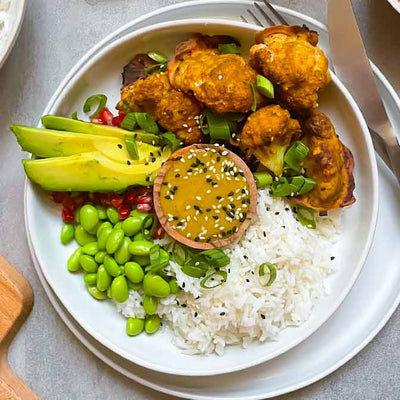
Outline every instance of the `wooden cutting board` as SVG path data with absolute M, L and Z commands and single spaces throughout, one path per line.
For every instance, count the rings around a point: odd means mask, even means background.
M 23 400 L 40 399 L 11 369 L 8 363 L 7 357 L 8 347 L 16 334 L 28 316 L 33 306 L 33 294 L 31 286 L 27 280 L 0 255 L 0 400 Z

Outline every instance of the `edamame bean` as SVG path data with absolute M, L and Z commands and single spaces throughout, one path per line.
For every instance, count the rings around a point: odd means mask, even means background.
M 149 232 L 146 228 L 144 231 L 144 233 L 141 232 L 134 235 L 133 237 L 133 241 L 141 241 L 146 240 L 149 234 Z
M 158 298 L 146 295 L 144 296 L 143 297 L 143 308 L 147 315 L 153 315 L 156 313 L 158 304 Z
M 111 299 L 112 297 L 111 287 L 110 285 L 106 292 L 107 296 L 107 297 Z
M 143 283 L 143 288 L 144 292 L 148 295 L 163 298 L 161 297 L 166 297 L 171 294 L 170 287 L 168 283 L 161 276 L 148 273 L 144 276 Z
M 98 243 L 96 242 L 92 242 L 87 244 L 82 247 L 82 251 L 85 255 L 86 254 L 93 256 L 99 251 L 98 247 Z
M 83 228 L 88 232 L 92 233 L 92 231 L 98 223 L 99 222 L 99 218 L 97 210 L 93 205 L 90 204 L 86 204 L 81 207 L 80 212 L 80 222 Z
M 89 285 L 96 285 L 97 281 L 97 273 L 85 273 L 84 278 L 84 282 Z
M 108 218 L 111 223 L 115 224 L 119 222 L 119 218 L 117 209 L 113 207 L 108 207 L 106 210 L 106 214 Z
M 129 246 L 129 250 L 131 254 L 138 256 L 145 256 L 149 255 L 150 251 L 150 250 L 154 245 L 154 243 L 149 241 L 143 240 L 139 241 L 133 241 Z
M 178 284 L 176 279 L 172 279 L 167 283 L 169 283 L 170 289 L 171 294 L 176 294 L 181 290 Z
M 136 234 L 140 231 L 142 225 L 142 221 L 140 218 L 134 217 L 129 217 L 122 222 L 122 228 L 126 236 L 132 236 Z
M 97 241 L 95 236 L 88 233 L 85 230 L 81 225 L 77 225 L 75 229 L 75 239 L 78 243 L 79 245 L 83 246 L 89 243 Z
M 106 293 L 102 292 L 97 289 L 96 285 L 87 285 L 87 289 L 92 296 L 93 297 L 97 300 L 102 300 L 107 299 L 107 297 Z
M 116 252 L 122 244 L 124 239 L 124 233 L 122 229 L 118 229 L 114 228 L 111 233 L 108 237 L 106 244 L 106 250 L 108 254 L 112 254 Z
M 115 278 L 114 278 L 111 285 L 111 292 L 113 297 L 116 301 L 121 303 L 126 301 L 129 296 L 129 291 L 127 281 L 125 277 L 123 276 L 119 276 Z
M 89 273 L 93 273 L 97 271 L 98 265 L 95 261 L 93 257 L 85 254 L 83 254 L 79 257 L 79 261 L 81 266 L 85 271 Z
M 129 252 L 129 246 L 131 242 L 130 238 L 128 237 L 124 237 L 122 244 L 116 252 L 115 251 L 114 257 L 117 263 L 120 264 L 124 264 L 130 260 L 131 256 Z
M 131 211 L 130 216 L 135 218 L 139 218 L 142 221 L 150 214 L 144 213 L 139 212 L 137 209 L 135 209 Z M 152 222 L 152 220 L 150 219 L 146 222 L 145 227 L 147 228 L 151 226 Z
M 123 266 L 121 266 L 119 267 L 120 271 L 120 275 L 125 275 L 125 267 Z
M 67 269 L 71 272 L 75 272 L 79 271 L 81 267 L 80 265 L 79 258 L 82 254 L 82 248 L 79 247 L 79 248 L 75 250 L 69 258 L 67 264 Z
M 110 275 L 108 273 L 104 265 L 102 265 L 98 268 L 97 273 L 97 288 L 101 291 L 103 292 L 107 290 L 111 285 L 112 279 Z
M 95 207 L 97 211 L 99 219 L 102 220 L 103 220 L 107 219 L 107 215 L 105 209 L 100 205 L 96 205 Z
M 128 318 L 126 326 L 126 331 L 127 335 L 131 336 L 135 336 L 141 333 L 144 329 L 145 323 L 144 319 L 134 318 L 130 317 L 132 318 Z
M 122 229 L 122 222 L 121 221 L 119 222 L 118 223 L 114 225 L 114 229 Z
M 80 224 L 80 211 L 81 207 L 77 208 L 79 209 L 76 209 L 74 216 L 74 221 L 76 224 Z
M 106 227 L 110 229 L 114 228 L 113 227 L 109 221 L 104 221 L 106 222 L 103 222 L 98 226 L 96 234 L 97 238 L 99 239 L 101 233 Z
M 148 317 L 147 317 L 145 321 L 145 332 L 148 334 L 152 334 L 156 332 L 160 327 L 161 322 L 161 318 L 157 315 L 152 315 Z
M 112 276 L 116 277 L 117 276 L 120 274 L 120 269 L 116 261 L 111 256 L 107 254 L 104 258 L 104 266 L 109 274 Z
M 69 243 L 73 240 L 74 236 L 74 227 L 73 225 L 68 223 L 64 223 L 61 229 L 60 238 L 61 242 L 65 245 Z
M 106 245 L 108 238 L 113 230 L 113 228 L 107 226 L 102 229 L 98 238 L 98 244 L 99 250 L 104 250 L 106 249 Z
M 104 260 L 106 253 L 105 251 L 100 251 L 96 253 L 94 257 L 96 262 L 100 264 L 101 264 L 105 261 Z
M 137 263 L 143 267 L 149 265 L 150 263 L 150 261 L 149 256 L 133 256 L 133 261 L 137 262 Z
M 143 269 L 142 268 L 138 263 L 134 262 L 127 262 L 125 265 L 125 274 L 128 279 L 133 283 L 138 283 L 142 282 L 144 275 Z
M 138 291 L 142 289 L 142 283 L 133 283 L 129 280 L 127 278 L 127 281 L 129 289 L 131 289 L 135 291 Z

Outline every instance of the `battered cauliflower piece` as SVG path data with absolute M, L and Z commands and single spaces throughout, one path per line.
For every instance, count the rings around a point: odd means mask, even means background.
M 317 47 L 318 39 L 318 34 L 305 28 L 297 26 L 273 26 L 257 33 L 256 38 L 256 44 L 250 48 L 250 65 L 271 80 L 275 87 L 278 100 L 285 104 L 289 109 L 299 110 L 316 108 L 318 104 L 318 91 L 326 86 L 331 80 L 328 68 L 328 61 L 323 51 Z
M 250 115 L 245 124 L 242 131 L 239 135 L 240 142 L 242 149 L 246 149 L 252 154 L 266 167 L 278 176 L 282 174 L 284 163 L 284 155 L 293 140 L 300 136 L 301 130 L 299 122 L 291 117 L 289 112 L 278 105 L 270 105 L 260 109 L 254 113 Z
M 251 108 L 254 100 L 254 96 L 251 84 L 255 84 L 257 74 L 239 54 L 220 54 L 218 50 L 218 37 L 196 35 L 187 41 L 181 43 L 176 47 L 175 56 L 169 63 L 168 67 L 169 77 L 172 86 L 186 93 L 193 94 L 197 100 L 215 113 L 234 112 L 247 113 Z M 262 96 L 256 91 L 257 104 L 261 104 L 263 100 Z
M 309 147 L 309 154 L 303 161 L 303 167 L 305 170 L 305 174 L 316 182 L 316 186 L 309 192 L 304 195 L 292 198 L 294 202 L 320 211 L 325 211 L 340 208 L 353 204 L 356 200 L 353 194 L 355 188 L 355 184 L 353 175 L 354 161 L 351 151 L 340 141 L 330 120 L 325 114 L 314 110 L 303 125 L 303 129 L 304 135 L 301 140 Z
M 154 73 L 144 79 L 139 79 L 123 87 L 121 93 L 121 100 L 117 106 L 118 110 L 126 112 L 132 111 L 137 112 L 146 112 L 156 119 L 159 124 L 166 129 L 173 132 L 186 144 L 200 143 L 204 140 L 204 136 L 199 127 L 198 120 L 202 111 L 202 106 L 197 102 L 195 98 L 172 88 L 170 84 L 166 73 Z

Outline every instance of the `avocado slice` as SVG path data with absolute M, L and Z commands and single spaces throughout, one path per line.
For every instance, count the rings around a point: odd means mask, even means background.
M 115 162 L 126 164 L 128 159 L 133 164 L 139 164 L 153 159 L 154 155 L 158 155 L 160 148 L 138 141 L 137 146 L 139 157 L 137 160 L 132 158 L 128 153 L 124 139 L 125 135 L 133 135 L 126 130 L 122 139 L 116 137 L 67 132 L 16 125 L 12 125 L 10 128 L 16 136 L 18 142 L 23 150 L 31 153 L 39 157 L 59 157 L 88 152 L 99 152 Z
M 118 191 L 123 190 L 132 185 L 142 185 L 146 186 L 151 185 L 162 164 L 170 156 L 170 151 L 168 147 L 154 163 L 130 165 L 118 163 L 111 160 L 99 152 L 77 154 L 65 157 L 58 157 L 34 160 L 30 159 L 22 161 L 26 173 L 29 179 L 38 184 L 45 190 L 54 191 L 90 191 L 94 192 L 109 191 Z
M 51 129 L 62 131 L 66 131 L 87 134 L 116 137 L 123 141 L 126 134 L 131 132 L 121 128 L 105 125 L 97 124 L 69 118 L 51 115 L 46 115 L 41 118 L 41 121 L 44 127 Z M 159 136 L 139 130 L 136 130 L 132 132 L 136 136 L 138 140 L 154 145 L 159 144 L 160 140 Z

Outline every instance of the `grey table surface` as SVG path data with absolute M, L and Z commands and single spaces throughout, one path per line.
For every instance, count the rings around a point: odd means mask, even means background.
M 11 346 L 9 357 L 12 367 L 37 393 L 40 397 L 47 400 L 86 399 L 166 399 L 170 397 L 143 387 L 117 373 L 95 357 L 81 344 L 65 326 L 50 304 L 34 270 L 25 235 L 23 216 L 23 197 L 24 175 L 20 162 L 21 150 L 7 128 L 11 123 L 36 124 L 49 99 L 65 75 L 83 54 L 102 38 L 120 26 L 140 15 L 166 5 L 181 2 L 174 0 L 27 0 L 27 10 L 20 35 L 8 60 L 0 72 L 0 140 L 0 252 L 30 280 L 35 294 L 35 303 L 32 313 Z M 288 399 L 400 399 L 400 313 L 398 309 L 383 330 L 364 350 L 336 372 L 311 386 L 280 398 Z M 391 82 L 396 90 L 400 92 L 400 15 L 384 0 L 353 0 L 357 16 L 370 58 L 377 64 Z M 275 3 L 296 9 L 322 21 L 326 20 L 326 0 L 276 0 Z

